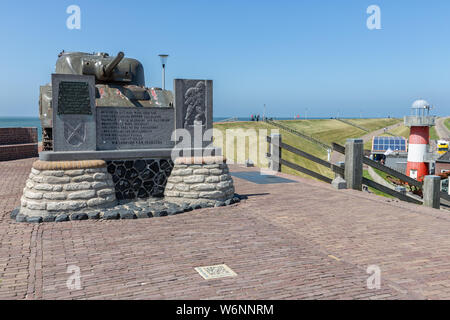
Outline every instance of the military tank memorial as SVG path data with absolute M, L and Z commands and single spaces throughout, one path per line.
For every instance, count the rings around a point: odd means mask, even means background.
M 170 215 L 205 207 L 229 205 L 240 201 L 240 197 L 234 193 L 234 186 L 220 148 L 215 148 L 212 143 L 212 135 L 206 133 L 212 129 L 213 100 L 212 80 L 174 79 L 174 92 L 153 87 L 146 87 L 143 66 L 138 60 L 127 58 L 121 51 L 114 58 L 105 53 L 62 52 L 58 56 L 55 73 L 51 75 L 51 83 L 40 87 L 39 110 L 43 133 L 43 150 L 34 164 L 24 189 L 20 207 L 11 212 L 11 217 L 20 222 L 44 222 L 91 219 L 128 219 Z

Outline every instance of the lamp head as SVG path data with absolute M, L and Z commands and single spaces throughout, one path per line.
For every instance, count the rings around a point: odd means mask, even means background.
M 165 65 L 167 61 L 167 59 L 169 55 L 167 54 L 159 54 L 159 56 L 161 60 L 162 65 L 165 66 Z

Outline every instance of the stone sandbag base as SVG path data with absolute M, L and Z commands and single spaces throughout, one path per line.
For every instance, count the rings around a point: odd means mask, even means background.
M 37 161 L 34 163 L 21 199 L 21 206 L 16 218 L 17 221 L 30 221 L 28 222 L 52 221 L 59 215 L 65 214 L 69 216 L 83 213 L 87 213 L 100 209 L 115 206 L 117 203 L 114 186 L 111 175 L 107 173 L 106 162 L 102 160 L 88 160 L 86 161 L 59 161 L 55 162 Z
M 167 182 L 164 194 L 166 200 L 174 202 L 187 201 L 200 204 L 205 203 L 217 206 L 231 204 L 234 194 L 234 188 L 233 181 L 229 173 L 229 169 L 222 156 L 215 156 L 213 157 L 195 157 L 177 158 L 173 169 Z
M 117 200 L 115 196 L 116 191 L 112 177 L 107 171 L 105 161 L 99 160 L 60 162 L 51 162 L 39 161 L 35 162 L 25 188 L 20 207 L 11 212 L 11 218 L 19 222 L 60 222 L 72 220 L 99 219 L 109 220 L 159 217 L 173 215 L 197 209 L 230 205 L 239 202 L 247 197 L 235 194 L 233 182 L 222 157 L 206 157 L 204 158 L 180 158 L 175 161 L 175 167 L 169 179 L 165 193 L 166 198 L 130 199 Z

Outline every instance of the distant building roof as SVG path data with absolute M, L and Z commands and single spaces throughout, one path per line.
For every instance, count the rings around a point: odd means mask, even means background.
M 414 109 L 423 109 L 431 106 L 430 105 L 426 100 L 424 100 L 420 99 L 422 100 L 417 100 L 413 102 L 412 107 Z
M 389 149 L 393 152 L 407 152 L 407 139 L 403 137 L 383 136 L 375 136 L 374 138 L 373 136 L 372 149 L 372 153 L 384 153 Z
M 450 152 L 447 152 L 444 154 L 435 161 L 439 162 L 450 162 Z

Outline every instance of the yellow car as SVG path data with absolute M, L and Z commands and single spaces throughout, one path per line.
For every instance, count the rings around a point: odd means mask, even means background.
M 444 153 L 448 152 L 449 147 L 449 143 L 448 141 L 440 140 L 437 143 L 437 152 L 440 154 L 446 154 Z

